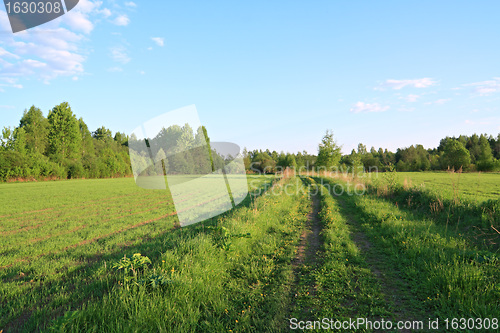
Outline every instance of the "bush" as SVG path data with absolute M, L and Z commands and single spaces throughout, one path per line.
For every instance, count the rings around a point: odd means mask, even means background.
M 86 172 L 81 162 L 77 161 L 75 162 L 73 162 L 68 165 L 68 178 L 71 179 L 79 178 L 83 178 L 86 176 Z

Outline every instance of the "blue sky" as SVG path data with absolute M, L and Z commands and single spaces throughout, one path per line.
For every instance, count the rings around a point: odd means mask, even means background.
M 12 34 L 4 7 L 0 4 L 0 126 L 17 126 L 23 110 L 34 104 L 46 112 L 61 101 L 68 101 L 76 115 L 84 118 L 92 131 L 103 125 L 114 131 L 131 132 L 135 127 L 160 114 L 194 103 L 213 141 L 233 141 L 243 147 L 290 151 L 306 150 L 314 154 L 325 129 L 331 129 L 346 154 L 359 143 L 392 150 L 418 143 L 428 148 L 436 147 L 443 136 L 478 133 L 499 134 L 500 127 L 500 1 L 495 1 L 310 1 L 260 1 L 244 2 L 228 1 L 202 2 L 102 1 L 80 0 L 78 6 L 66 15 L 28 31 Z

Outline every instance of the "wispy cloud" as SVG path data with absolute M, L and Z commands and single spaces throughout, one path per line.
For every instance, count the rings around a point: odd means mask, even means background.
M 137 4 L 131 1 L 128 1 L 127 3 L 126 1 L 124 5 L 127 7 L 133 8 L 137 7 Z
M 8 57 L 12 58 L 19 59 L 20 57 L 14 54 L 7 51 L 1 47 L 0 48 L 0 57 Z M 2 61 L 1 58 L 0 61 Z
M 466 86 L 474 87 L 474 92 L 482 96 L 486 96 L 491 94 L 493 93 L 500 92 L 500 77 L 496 77 L 492 79 L 494 80 L 490 80 L 478 82 L 467 84 L 462 85 L 468 87 Z
M 441 105 L 446 103 L 450 101 L 451 99 L 447 98 L 449 99 L 439 99 L 435 101 L 423 103 L 426 105 L 433 105 L 431 104 Z
M 63 23 L 69 26 L 71 29 L 88 34 L 94 29 L 94 24 L 91 20 L 91 15 L 100 15 L 106 17 L 111 16 L 111 11 L 106 8 L 101 8 L 103 2 L 99 1 L 80 0 L 77 6 L 72 10 L 62 17 Z
M 435 85 L 437 82 L 430 78 L 422 78 L 420 79 L 406 79 L 402 80 L 388 79 L 375 88 L 375 90 L 381 90 L 390 89 L 399 90 L 407 86 L 417 88 L 424 88 Z
M 416 102 L 421 96 L 413 94 L 409 94 L 408 96 L 402 97 L 401 98 L 409 102 Z
M 109 9 L 105 8 L 101 10 L 100 9 L 100 13 L 106 18 L 107 18 L 112 15 L 111 11 Z
M 489 125 L 493 123 L 490 121 L 474 121 L 467 119 L 469 120 L 465 120 L 465 124 L 472 125 Z
M 376 103 L 371 103 L 373 104 L 361 102 L 357 102 L 350 110 L 350 112 L 356 113 L 367 112 L 382 112 L 387 110 L 391 107 L 387 106 L 381 106 L 380 104 Z
M 127 64 L 131 59 L 127 53 L 127 49 L 123 46 L 114 46 L 116 47 L 111 47 L 110 50 L 111 58 L 116 62 L 123 64 Z
M 416 110 L 417 109 L 413 107 L 407 108 L 409 107 L 402 107 L 398 108 L 398 111 L 405 112 L 412 112 Z
M 164 38 L 160 37 L 151 37 L 151 38 L 158 46 L 163 47 L 164 45 Z
M 120 15 L 113 20 L 113 23 L 118 26 L 127 26 L 130 22 L 130 20 L 126 14 L 121 14 L 123 15 Z
M 120 67 L 111 67 L 106 70 L 109 72 L 121 72 L 124 70 Z

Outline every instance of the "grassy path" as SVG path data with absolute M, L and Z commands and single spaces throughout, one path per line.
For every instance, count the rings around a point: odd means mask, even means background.
M 353 227 L 341 213 L 341 209 L 326 188 L 316 183 L 318 179 L 302 178 L 315 194 L 311 195 L 311 207 L 318 207 L 318 213 L 309 216 L 309 224 L 310 234 L 314 229 L 318 236 L 310 239 L 312 243 L 305 245 L 310 251 L 303 263 L 296 271 L 297 281 L 295 285 L 295 303 L 291 310 L 290 328 L 306 329 L 319 332 L 323 328 L 328 327 L 337 332 L 349 331 L 349 329 L 335 329 L 331 320 L 342 322 L 351 319 L 362 318 L 389 318 L 391 314 L 383 294 L 381 284 L 366 261 L 361 249 L 353 238 Z M 360 332 L 368 331 L 361 328 Z
M 304 318 L 311 314 L 315 310 L 312 306 L 311 302 L 301 302 L 303 295 L 313 299 L 315 297 L 317 287 L 315 283 L 314 276 L 310 273 L 317 268 L 319 251 L 321 250 L 322 240 L 320 234 L 322 226 L 319 218 L 320 202 L 319 196 L 309 194 L 311 207 L 307 217 L 307 221 L 301 235 L 293 263 L 294 283 L 291 294 L 292 302 L 292 316 L 298 316 Z M 305 186 L 311 185 L 310 181 L 305 179 L 301 179 Z
M 152 263 L 116 271 L 109 263 L 101 272 L 109 281 L 109 292 L 103 296 L 91 299 L 76 308 L 71 308 L 50 325 L 57 331 L 88 332 L 287 332 L 285 319 L 291 302 L 290 289 L 293 283 L 292 262 L 301 231 L 306 221 L 308 202 L 306 194 L 302 191 L 302 183 L 296 183 L 292 178 L 280 181 L 263 195 L 247 206 L 243 205 L 223 216 L 216 219 L 215 223 L 205 227 L 201 224 L 175 230 L 159 238 L 149 241 L 150 247 L 140 250 L 143 256 L 161 250 L 160 255 L 151 258 Z M 139 248 L 128 248 L 126 255 L 138 252 Z
M 476 329 L 469 331 L 474 332 L 481 326 L 481 321 L 475 320 L 487 318 L 498 323 L 500 315 L 500 264 L 495 256 L 479 249 L 460 234 L 460 230 L 452 232 L 442 225 L 434 222 L 432 217 L 399 208 L 397 204 L 370 194 L 360 196 L 345 194 L 333 198 L 338 205 L 337 213 L 350 229 L 350 236 L 360 253 L 362 258 L 377 280 L 386 305 L 385 309 L 390 313 L 393 320 L 421 320 L 427 329 L 428 319 L 439 318 L 439 331 L 451 332 L 455 331 L 468 332 L 467 328 L 455 330 L 445 325 L 445 318 L 473 318 Z M 337 184 L 348 186 L 340 180 L 324 179 L 315 179 L 329 186 Z M 496 327 L 489 331 L 498 331 Z M 483 328 L 478 331 L 487 331 Z
M 344 197 L 336 196 L 335 199 L 339 204 L 340 208 L 339 212 L 345 217 L 351 231 L 351 238 L 361 252 L 369 268 L 376 277 L 381 287 L 381 291 L 391 313 L 393 321 L 416 321 L 428 317 L 428 314 L 424 312 L 421 305 L 412 294 L 410 286 L 401 276 L 401 272 L 392 264 L 390 257 L 385 254 L 376 246 L 372 243 L 367 235 L 362 230 L 361 224 L 355 216 L 356 210 L 349 207 Z M 411 332 L 411 329 L 400 329 L 399 332 Z

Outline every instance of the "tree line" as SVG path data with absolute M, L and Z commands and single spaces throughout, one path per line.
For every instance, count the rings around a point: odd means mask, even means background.
M 489 172 L 494 171 L 500 171 L 500 134 L 495 138 L 491 135 L 483 134 L 479 135 L 475 134 L 470 136 L 462 135 L 458 137 L 447 137 L 441 140 L 439 146 L 433 149 L 426 149 L 419 144 L 404 148 L 398 148 L 395 153 L 382 148 L 376 149 L 372 146 L 369 151 L 365 144 L 359 143 L 357 149 L 352 150 L 350 154 L 341 155 L 341 147 L 334 139 L 332 131 L 327 131 L 318 147 L 318 155 L 311 155 L 306 152 L 290 153 L 271 151 L 254 150 L 249 152 L 244 149 L 245 163 L 248 172 L 265 173 L 273 173 L 288 167 L 306 171 L 322 169 L 348 171 L 388 171 L 394 168 L 399 172 L 412 171 L 435 171 L 452 169 L 456 170 Z
M 4 181 L 20 179 L 30 180 L 41 179 L 98 178 L 117 177 L 131 175 L 131 170 L 127 144 L 127 136 L 119 131 L 113 136 L 111 131 L 103 126 L 92 132 L 88 128 L 82 118 L 77 119 L 70 106 L 66 101 L 50 109 L 46 118 L 40 108 L 33 106 L 25 110 L 18 126 L 14 128 L 4 127 L 0 139 L 0 180 Z
M 50 109 L 46 118 L 39 108 L 32 106 L 24 112 L 17 127 L 4 127 L 0 137 L 0 181 L 17 180 L 121 177 L 132 175 L 132 171 L 129 153 L 129 139 L 124 133 L 118 132 L 114 134 L 103 126 L 91 132 L 82 118 L 78 119 L 66 101 Z M 414 145 L 392 152 L 382 148 L 369 150 L 361 143 L 348 154 L 342 155 L 340 146 L 334 139 L 333 132 L 327 131 L 319 145 L 317 155 L 306 152 L 289 153 L 265 150 L 242 151 L 247 172 L 264 173 L 274 173 L 287 168 L 307 171 L 325 168 L 336 168 L 345 171 L 362 169 L 384 171 L 394 168 L 398 171 L 430 171 L 451 169 L 469 171 L 500 171 L 500 133 L 496 138 L 486 134 L 443 138 L 437 148 L 427 150 L 421 145 Z M 152 158 L 156 161 L 163 161 L 160 168 L 168 173 L 206 173 L 225 164 L 235 155 L 232 145 L 218 146 L 210 141 L 204 126 L 194 130 L 187 124 L 183 127 L 173 126 L 162 130 L 152 141 L 153 146 L 162 147 L 175 154 L 167 156 L 162 148 L 155 151 Z M 132 154 L 132 160 L 146 172 L 152 172 L 151 168 L 147 168 L 147 152 L 140 149 Z M 138 138 L 131 137 L 130 142 L 139 144 Z M 206 152 L 199 147 L 209 147 Z M 137 146 L 146 147 L 143 143 Z M 208 155 L 210 163 L 206 163 Z

